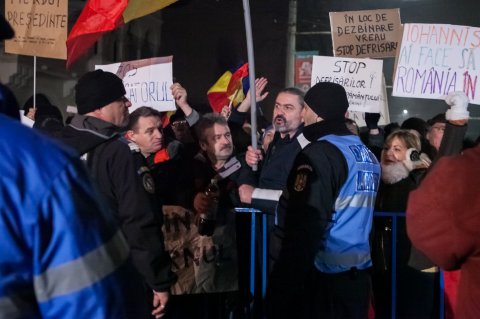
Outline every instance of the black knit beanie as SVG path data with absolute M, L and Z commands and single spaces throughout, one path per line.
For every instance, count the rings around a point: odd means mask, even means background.
M 447 123 L 446 117 L 445 113 L 439 113 L 432 118 L 427 121 L 428 126 L 430 126 L 430 127 L 437 123 Z
M 113 73 L 104 71 L 99 69 L 99 70 L 92 71 L 87 73 L 80 78 L 75 88 L 76 90 L 75 100 L 77 105 L 78 114 L 85 114 L 101 108 L 110 103 L 120 98 L 126 94 L 125 88 L 121 79 Z
M 325 121 L 340 120 L 344 120 L 346 112 L 349 106 L 349 105 L 345 89 L 339 84 L 328 82 L 319 82 L 309 89 L 305 96 L 304 101 L 315 113 Z
M 427 129 L 428 126 L 426 121 L 422 119 L 414 117 L 413 117 L 406 119 L 402 124 L 400 129 L 413 130 L 417 131 L 424 139 L 426 137 Z

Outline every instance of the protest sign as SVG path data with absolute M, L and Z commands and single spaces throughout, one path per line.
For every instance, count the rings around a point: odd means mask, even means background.
M 349 103 L 349 111 L 372 112 L 378 113 L 380 108 L 380 102 L 383 61 L 371 59 L 359 59 L 335 57 L 314 56 L 313 61 L 311 85 L 321 82 L 332 82 L 342 85 L 346 91 Z
M 480 74 L 480 28 L 442 24 L 405 24 L 401 46 L 397 56 L 392 96 L 438 99 L 444 99 L 449 92 L 456 91 L 464 91 L 472 104 L 480 104 L 480 94 L 476 94 L 480 85 L 480 81 L 477 81 Z
M 66 59 L 66 44 L 68 21 L 68 0 L 24 0 L 20 1 L 5 1 L 5 17 L 15 31 L 15 36 L 10 40 L 5 40 L 5 52 L 9 53 L 60 59 Z
M 19 113 L 20 113 L 20 117 L 21 123 L 29 127 L 33 127 L 34 123 L 34 121 L 29 118 L 25 115 L 24 114 L 24 110 L 20 110 Z
M 388 100 L 386 88 L 385 77 L 382 77 L 382 88 L 380 98 L 380 107 L 379 111 L 380 115 L 380 118 L 377 125 L 386 125 L 390 123 L 389 111 L 388 106 Z M 366 127 L 365 116 L 365 112 L 349 111 L 347 113 L 347 117 L 355 121 L 358 127 Z
M 183 294 L 208 293 L 232 291 L 238 290 L 238 273 L 234 218 L 230 218 L 231 222 L 216 225 L 213 236 L 199 236 L 195 221 L 195 214 L 191 211 L 180 206 L 173 206 L 163 205 L 164 222 L 163 231 L 166 249 L 170 254 L 172 261 L 172 271 L 176 273 L 178 277 L 176 284 L 171 289 L 171 293 L 176 295 Z
M 373 58 L 394 57 L 401 37 L 401 25 L 399 9 L 382 9 L 380 10 L 346 11 L 347 12 L 333 12 L 329 13 L 330 19 L 334 56 L 350 57 L 354 58 L 369 57 Z
M 107 65 L 96 65 L 94 69 L 100 69 L 114 73 L 122 79 L 126 90 L 126 97 L 131 101 L 132 105 L 128 110 L 132 112 L 139 107 L 144 106 L 151 107 L 160 111 L 170 111 L 176 109 L 173 97 L 170 88 L 173 82 L 172 77 L 172 56 L 160 57 L 116 63 Z

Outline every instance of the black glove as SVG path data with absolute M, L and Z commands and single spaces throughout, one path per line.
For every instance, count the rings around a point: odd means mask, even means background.
M 365 116 L 365 121 L 368 128 L 368 129 L 372 130 L 373 129 L 378 129 L 378 122 L 380 118 L 380 113 L 367 113 L 366 111 Z

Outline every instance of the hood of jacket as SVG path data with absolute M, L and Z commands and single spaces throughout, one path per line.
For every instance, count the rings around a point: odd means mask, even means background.
M 80 156 L 88 152 L 101 144 L 113 139 L 120 138 L 120 130 L 117 126 L 94 117 L 81 115 L 77 115 L 72 119 L 71 123 L 62 130 L 60 138 L 63 142 L 73 148 L 77 153 Z

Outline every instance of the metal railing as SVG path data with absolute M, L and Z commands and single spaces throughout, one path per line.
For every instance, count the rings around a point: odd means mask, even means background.
M 259 210 L 254 208 L 235 208 L 236 213 L 247 213 L 251 214 L 251 219 L 250 266 L 250 291 L 255 301 L 256 269 L 256 245 L 257 227 L 261 227 L 262 244 L 261 251 L 261 275 L 261 296 L 263 300 L 266 294 L 267 280 L 267 255 L 268 251 L 267 242 L 267 214 L 263 213 Z M 397 301 L 396 303 L 397 280 L 396 276 L 397 272 L 397 247 L 398 219 L 406 216 L 404 212 L 374 212 L 374 218 L 391 218 L 392 222 L 391 259 L 391 319 L 396 319 Z M 440 277 L 439 316 L 440 319 L 444 319 L 444 284 L 442 271 Z M 256 225 L 260 222 L 259 226 Z M 259 215 L 261 218 L 259 221 Z
M 397 283 L 396 279 L 397 271 L 397 248 L 398 218 L 406 218 L 405 212 L 374 212 L 374 218 L 391 218 L 392 222 L 392 231 L 391 250 L 392 254 L 391 261 L 391 319 L 396 319 L 396 314 L 397 306 L 396 299 Z M 439 318 L 444 319 L 444 288 L 443 275 L 440 270 L 439 278 L 440 282 L 439 311 Z

